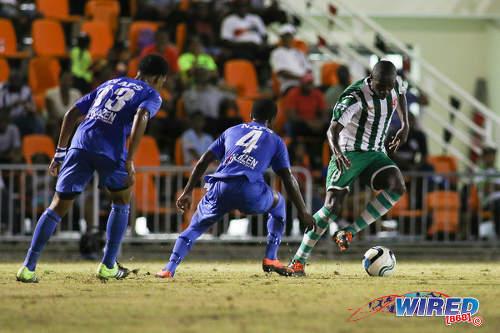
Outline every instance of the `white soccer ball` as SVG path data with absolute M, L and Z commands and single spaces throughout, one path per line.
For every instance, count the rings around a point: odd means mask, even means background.
M 393 252 L 387 248 L 382 246 L 376 246 L 367 250 L 364 256 L 362 263 L 365 270 L 370 276 L 390 276 L 394 271 L 396 267 L 396 260 L 395 256 Z

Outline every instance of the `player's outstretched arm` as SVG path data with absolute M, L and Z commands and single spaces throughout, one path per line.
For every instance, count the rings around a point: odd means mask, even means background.
M 188 209 L 191 202 L 191 194 L 196 185 L 200 180 L 206 171 L 209 165 L 217 159 L 216 155 L 210 150 L 206 151 L 198 161 L 194 168 L 184 189 L 182 194 L 178 199 L 176 203 L 177 206 L 180 211 L 184 212 L 185 209 Z
M 299 186 L 295 178 L 291 172 L 290 168 L 282 168 L 276 172 L 281 179 L 285 187 L 288 196 L 297 208 L 298 210 L 298 215 L 299 219 L 303 225 L 306 229 L 310 229 L 314 228 L 315 221 L 312 215 L 307 212 L 306 206 L 301 194 Z
M 348 169 L 351 165 L 350 160 L 342 152 L 339 143 L 338 144 L 339 135 L 343 128 L 343 125 L 336 121 L 332 121 L 329 128 L 327 132 L 327 136 L 329 144 L 333 154 L 335 162 L 337 168 L 341 173 Z
M 134 185 L 135 179 L 135 171 L 133 163 L 133 160 L 138 148 L 140 140 L 141 140 L 145 131 L 148 122 L 150 117 L 150 113 L 147 109 L 143 108 L 139 108 L 135 114 L 130 136 L 130 140 L 127 159 L 126 160 L 126 167 L 129 175 L 128 186 Z
M 67 151 L 69 141 L 78 123 L 78 121 L 81 116 L 80 110 L 76 106 L 72 106 L 64 115 L 56 152 L 56 153 L 49 167 L 49 172 L 52 176 L 57 177 L 59 173 L 60 167 Z

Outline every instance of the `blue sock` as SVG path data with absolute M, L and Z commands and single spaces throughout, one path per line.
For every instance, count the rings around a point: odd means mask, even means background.
M 27 267 L 30 271 L 34 271 L 40 254 L 42 250 L 55 230 L 57 223 L 61 221 L 61 217 L 58 216 L 55 212 L 48 208 L 47 208 L 38 220 L 33 236 L 30 248 L 28 252 L 23 265 Z
M 106 265 L 107 268 L 113 268 L 115 263 L 120 243 L 125 233 L 129 218 L 130 205 L 118 205 L 113 203 L 110 214 L 108 218 L 107 225 L 107 240 L 106 247 L 102 263 Z
M 189 227 L 185 231 L 181 233 L 175 244 L 171 255 L 168 263 L 164 269 L 164 271 L 169 270 L 172 274 L 173 277 L 177 267 L 190 250 L 195 241 L 207 230 L 211 227 L 212 223 L 204 224 L 204 225 L 197 223 L 198 214 L 194 214 L 193 218 Z
M 277 205 L 269 212 L 269 216 L 267 224 L 268 234 L 266 251 L 265 258 L 273 260 L 277 259 L 277 253 L 279 246 L 281 242 L 281 238 L 285 228 L 285 221 L 286 211 L 285 202 L 281 194 Z

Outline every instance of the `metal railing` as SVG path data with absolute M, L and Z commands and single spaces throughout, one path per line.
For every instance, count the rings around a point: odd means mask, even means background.
M 130 222 L 131 229 L 126 240 L 139 242 L 175 240 L 180 232 L 188 225 L 199 201 L 206 191 L 202 184 L 193 192 L 193 205 L 184 215 L 176 209 L 175 201 L 183 189 L 192 167 L 136 167 L 136 179 L 131 204 Z M 18 240 L 29 239 L 39 217 L 50 203 L 54 194 L 56 178 L 49 176 L 46 165 L 0 165 L 0 173 L 4 178 L 3 187 L 0 182 L 0 240 Z M 81 233 L 91 228 L 105 228 L 111 202 L 104 189 L 99 189 L 98 178 L 95 175 L 85 190 L 76 198 L 75 203 L 68 213 L 58 225 L 53 240 L 67 240 L 78 239 Z M 225 215 L 221 222 L 215 224 L 202 238 L 211 239 L 236 241 L 257 240 L 265 237 L 267 233 L 265 215 L 246 215 L 236 210 Z M 292 172 L 300 180 L 302 192 L 308 209 L 312 209 L 313 180 L 310 171 L 301 167 L 293 167 Z M 300 236 L 299 225 L 296 208 L 289 202 L 287 208 L 287 216 L 288 234 L 293 233 L 296 237 Z M 265 177 L 271 187 L 276 188 L 286 197 L 286 192 L 274 173 L 268 172 Z
M 392 243 L 431 243 L 436 244 L 461 241 L 496 240 L 500 230 L 500 225 L 494 223 L 500 216 L 496 216 L 486 190 L 491 182 L 500 180 L 500 174 L 472 173 L 456 173 L 440 174 L 429 172 L 406 172 L 405 177 L 407 191 L 399 203 L 386 216 L 372 224 L 356 236 L 358 241 L 371 241 L 375 239 Z M 131 206 L 130 226 L 132 230 L 124 240 L 131 242 L 161 242 L 175 240 L 180 232 L 186 227 L 195 209 L 195 205 L 184 216 L 175 207 L 175 200 L 182 190 L 190 171 L 191 167 L 137 167 L 136 185 Z M 0 189 L 0 215 L 1 229 L 0 240 L 28 240 L 39 216 L 50 203 L 54 192 L 55 178 L 48 176 L 46 165 L 0 165 L 0 172 L 3 176 L 4 184 Z M 81 232 L 91 227 L 104 229 L 109 212 L 110 202 L 103 190 L 98 188 L 98 180 L 95 176 L 86 190 L 76 198 L 75 204 L 57 227 L 53 240 L 77 240 Z M 227 215 L 201 238 L 219 242 L 264 241 L 267 233 L 265 217 L 261 215 L 250 216 L 234 211 Z M 343 205 L 342 215 L 337 222 L 340 227 L 352 222 L 358 217 L 374 194 L 369 188 L 362 186 L 357 180 Z M 293 167 L 292 170 L 298 179 L 309 210 L 321 207 L 324 197 L 324 180 L 317 181 L 314 188 L 310 171 L 301 167 Z M 287 224 L 284 241 L 300 241 L 302 237 L 295 207 L 287 200 Z M 272 187 L 284 192 L 275 175 L 270 172 L 265 176 Z M 200 188 L 195 191 L 193 199 L 196 204 L 205 193 L 200 183 Z M 329 233 L 334 232 L 338 226 L 332 225 Z

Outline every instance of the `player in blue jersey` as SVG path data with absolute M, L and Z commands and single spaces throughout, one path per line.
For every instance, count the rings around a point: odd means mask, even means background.
M 152 54 L 144 57 L 140 60 L 138 73 L 135 79 L 125 78 L 118 78 L 107 81 L 92 92 L 78 100 L 70 110 L 65 114 L 55 155 L 49 167 L 49 173 L 54 176 L 58 176 L 55 195 L 50 205 L 41 216 L 36 226 L 31 244 L 23 265 L 17 274 L 17 280 L 24 282 L 38 282 L 35 269 L 40 253 L 54 231 L 57 224 L 73 204 L 75 197 L 82 192 L 91 179 L 94 171 L 98 171 L 100 186 L 107 188 L 111 194 L 112 205 L 107 224 L 107 239 L 104 257 L 98 267 L 97 276 L 102 279 L 114 278 L 119 279 L 125 278 L 131 271 L 116 263 L 117 252 L 128 223 L 131 189 L 135 179 L 133 159 L 145 130 L 148 120 L 156 114 L 161 106 L 162 100 L 157 90 L 164 84 L 168 70 L 168 64 L 161 56 Z M 78 127 L 69 146 L 69 140 L 81 116 L 86 116 Z M 128 153 L 126 147 L 126 139 L 130 134 L 130 141 Z
M 269 213 L 267 224 L 268 239 L 265 257 L 263 261 L 263 271 L 268 272 L 274 271 L 281 275 L 291 275 L 293 270 L 280 262 L 277 258 L 277 252 L 285 226 L 286 214 L 285 200 L 279 192 L 273 190 L 265 183 L 263 175 L 270 166 L 283 182 L 288 195 L 297 208 L 300 221 L 308 228 L 314 225 L 314 218 L 307 211 L 297 183 L 290 170 L 290 164 L 286 146 L 282 139 L 269 128 L 275 119 L 277 112 L 276 104 L 270 100 L 256 100 L 251 112 L 252 122 L 235 126 L 228 129 L 216 140 L 202 156 L 196 165 L 183 192 L 177 201 L 177 206 L 182 212 L 190 205 L 192 192 L 195 186 L 200 180 L 210 163 L 216 160 L 222 161 L 216 172 L 204 178 L 209 185 L 209 191 L 200 202 L 188 228 L 182 232 L 175 244 L 169 261 L 165 268 L 156 274 L 157 277 L 170 278 L 174 276 L 176 268 L 188 252 L 196 239 L 231 210 L 237 209 L 247 214 Z

